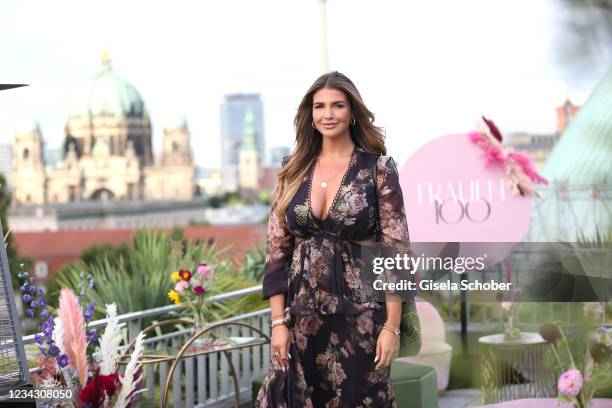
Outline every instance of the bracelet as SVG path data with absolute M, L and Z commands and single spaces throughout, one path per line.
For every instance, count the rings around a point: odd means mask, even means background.
M 280 315 L 275 315 L 271 316 L 271 319 L 279 318 L 283 318 L 284 316 L 284 314 L 278 314 Z
M 283 319 L 273 320 L 270 326 L 272 328 L 273 328 L 280 325 L 286 325 L 286 323 L 285 319 Z
M 396 335 L 399 336 L 401 333 L 400 329 L 389 325 L 384 324 L 382 328 L 392 332 Z

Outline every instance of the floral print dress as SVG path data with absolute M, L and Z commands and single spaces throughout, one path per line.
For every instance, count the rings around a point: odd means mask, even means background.
M 299 189 L 286 211 L 286 227 L 282 227 L 275 213 L 275 208 L 279 195 L 279 186 L 275 189 L 269 221 L 263 290 L 264 299 L 281 293 L 286 295 L 286 310 L 291 340 L 292 368 L 295 400 L 298 406 L 319 408 L 328 407 L 396 407 L 390 377 L 390 368 L 376 370 L 374 360 L 378 335 L 386 319 L 385 303 L 366 302 L 364 283 L 360 279 L 360 246 L 363 241 L 375 241 L 374 181 L 373 171 L 375 163 L 381 235 L 381 241 L 388 243 L 408 243 L 408 232 L 402 195 L 396 166 L 391 156 L 377 156 L 356 146 L 326 218 L 321 220 L 313 214 L 310 203 L 310 195 L 314 165 L 309 169 Z M 269 404 L 266 397 L 273 372 L 272 368 L 260 388 L 255 407 L 267 408 Z

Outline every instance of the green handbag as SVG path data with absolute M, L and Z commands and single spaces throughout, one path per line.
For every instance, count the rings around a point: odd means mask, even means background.
M 400 346 L 399 357 L 412 356 L 417 355 L 420 351 L 422 341 L 421 336 L 420 324 L 417 313 L 414 297 L 409 300 L 402 303 L 402 312 L 400 326 Z M 377 171 L 377 161 L 374 162 L 373 170 L 374 200 L 375 217 L 376 221 L 375 226 L 376 242 L 381 242 L 381 235 L 380 218 L 378 200 L 378 191 L 376 179 Z

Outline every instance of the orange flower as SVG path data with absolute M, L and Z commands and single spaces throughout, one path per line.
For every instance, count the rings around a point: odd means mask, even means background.
M 179 271 L 181 279 L 186 280 L 184 281 L 189 281 L 191 277 L 191 272 L 187 270 L 181 270 Z

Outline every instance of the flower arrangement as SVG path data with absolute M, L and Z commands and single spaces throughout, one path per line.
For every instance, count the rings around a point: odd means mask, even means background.
M 493 121 L 483 117 L 477 123 L 477 131 L 473 131 L 468 134 L 469 139 L 474 143 L 483 149 L 487 160 L 487 164 L 496 163 L 503 166 L 509 179 L 510 186 L 514 194 L 519 194 L 523 196 L 530 196 L 537 195 L 533 183 L 548 184 L 548 181 L 537 172 L 532 165 L 529 157 L 522 153 L 513 151 L 508 145 L 503 142 L 503 136 Z
M 36 387 L 63 390 L 65 399 L 51 399 L 40 402 L 42 407 L 81 407 L 85 408 L 110 407 L 122 408 L 128 406 L 139 392 L 141 376 L 139 358 L 142 354 L 143 332 L 139 334 L 125 373 L 121 375 L 117 372 L 120 355 L 121 336 L 115 304 L 106 305 L 107 323 L 101 338 L 95 330 L 87 330 L 87 324 L 93 316 L 94 303 L 90 302 L 84 311 L 82 307 L 85 291 L 81 285 L 79 297 L 70 289 L 65 288 L 60 291 L 59 304 L 56 317 L 50 311 L 44 298 L 44 292 L 35 286 L 35 280 L 26 272 L 20 271 L 18 278 L 24 281 L 19 288 L 27 315 L 39 322 L 42 331 L 34 336 L 40 351 L 38 358 L 38 372 L 33 375 L 33 381 Z M 93 287 L 91 279 L 88 286 Z
M 169 290 L 168 297 L 177 305 L 182 305 L 190 308 L 193 313 L 194 319 L 194 330 L 198 331 L 204 328 L 205 323 L 204 314 L 209 299 L 214 292 L 214 283 L 215 277 L 214 272 L 214 268 L 206 263 L 200 263 L 192 271 L 185 269 L 181 269 L 172 273 L 170 279 L 174 285 L 174 288 Z
M 539 332 L 543 339 L 551 345 L 550 352 L 552 356 L 547 356 L 547 361 L 551 368 L 561 372 L 557 382 L 559 400 L 570 403 L 575 407 L 588 408 L 596 390 L 612 383 L 612 333 L 608 329 L 601 327 L 590 330 L 579 330 L 587 337 L 576 342 L 574 349 L 584 346 L 584 359 L 581 361 L 575 358 L 576 352 L 572 353 L 572 348 L 559 323 L 545 323 L 540 328 Z M 601 303 L 586 303 L 584 307 L 586 325 L 602 316 L 603 310 Z

